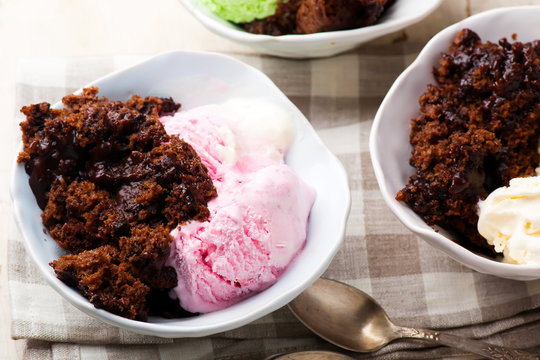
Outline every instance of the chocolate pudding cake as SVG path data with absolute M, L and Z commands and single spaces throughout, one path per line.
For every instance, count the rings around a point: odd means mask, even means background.
M 410 142 L 413 148 L 409 163 L 416 169 L 406 186 L 398 192 L 396 199 L 405 202 L 430 225 L 437 225 L 453 234 L 456 242 L 470 249 L 492 254 L 492 249 L 477 231 L 477 203 L 495 189 L 507 185 L 512 178 L 535 175 L 535 169 L 539 164 L 538 144 L 540 131 L 540 40 L 524 43 L 518 41 L 510 42 L 504 37 L 498 43 L 483 42 L 473 30 L 463 29 L 455 38 L 447 52 L 442 53 L 438 64 L 433 71 L 435 81 L 419 99 L 420 114 L 411 121 Z
M 69 95 L 63 98 L 64 109 L 52 109 L 47 102 L 23 107 L 21 111 L 27 116 L 21 124 L 23 135 L 23 151 L 19 154 L 18 161 L 24 163 L 31 188 L 41 209 L 43 223 L 48 232 L 67 253 L 51 263 L 59 279 L 76 289 L 96 306 L 130 319 L 146 320 L 148 315 L 182 316 L 178 305 L 168 299 L 168 291 L 177 285 L 176 272 L 166 265 L 172 239 L 169 233 L 178 225 L 193 219 L 205 221 L 209 214 L 207 202 L 217 195 L 206 168 L 192 147 L 177 137 L 168 136 L 159 120 L 159 116 L 175 112 L 181 106 L 170 99 L 134 96 L 126 102 L 108 100 L 97 96 L 98 88 L 84 89 L 80 95 Z
M 298 34 L 305 34 L 357 28 L 374 24 L 380 17 L 384 11 L 395 0 L 290 0 L 288 1 L 280 1 L 277 6 L 275 14 L 263 19 L 258 19 L 242 25 L 245 30 L 251 33 L 273 35 Z

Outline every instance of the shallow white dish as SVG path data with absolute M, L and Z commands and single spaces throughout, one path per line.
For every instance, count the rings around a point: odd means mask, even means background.
M 478 33 L 482 40 L 496 42 L 504 36 L 510 40 L 513 33 L 517 33 L 517 40 L 523 42 L 540 39 L 540 28 L 537 23 L 540 18 L 540 6 L 502 8 L 488 11 L 472 16 L 443 30 L 430 40 L 415 60 L 397 79 L 385 97 L 375 117 L 370 136 L 370 151 L 376 177 L 385 202 L 403 224 L 430 244 L 446 253 L 459 262 L 479 272 L 519 280 L 530 280 L 540 278 L 540 268 L 528 265 L 515 265 L 499 262 L 476 254 L 455 243 L 445 234 L 435 231 L 406 205 L 395 200 L 396 193 L 405 186 L 409 177 L 414 171 L 408 162 L 412 150 L 409 139 L 410 120 L 418 115 L 419 108 L 418 99 L 426 90 L 426 84 L 435 83 L 432 73 L 433 66 L 438 64 L 440 53 L 447 50 L 454 37 L 462 28 L 469 28 Z
M 443 0 L 397 0 L 383 15 L 376 24 L 356 29 L 309 34 L 273 36 L 248 33 L 237 26 L 217 16 L 204 7 L 198 0 L 180 0 L 181 4 L 195 16 L 203 25 L 216 34 L 245 45 L 250 46 L 263 53 L 290 58 L 310 58 L 331 56 L 351 49 L 363 43 L 398 30 L 421 20 L 435 10 Z
M 190 318 L 178 319 L 150 318 L 147 323 L 127 319 L 96 308 L 89 301 L 57 279 L 49 263 L 60 256 L 63 251 L 48 235 L 44 234 L 40 216 L 41 212 L 28 185 L 28 177 L 22 164 L 14 164 L 11 182 L 11 190 L 16 220 L 23 235 L 27 251 L 49 284 L 71 303 L 84 312 L 108 323 L 140 333 L 165 337 L 193 337 L 209 335 L 242 326 L 285 305 L 320 276 L 328 266 L 343 241 L 345 226 L 350 206 L 350 196 L 346 173 L 340 162 L 323 144 L 307 120 L 286 96 L 261 72 L 234 59 L 218 54 L 186 52 L 173 52 L 157 56 L 134 66 L 99 79 L 86 86 L 99 86 L 99 95 L 118 100 L 126 100 L 133 94 L 171 97 L 182 104 L 182 108 L 187 109 L 204 104 L 220 102 L 231 97 L 262 97 L 279 105 L 292 115 L 298 131 L 295 141 L 286 158 L 286 162 L 307 182 L 317 190 L 317 197 L 311 212 L 308 236 L 305 247 L 277 283 L 266 290 L 226 309 Z

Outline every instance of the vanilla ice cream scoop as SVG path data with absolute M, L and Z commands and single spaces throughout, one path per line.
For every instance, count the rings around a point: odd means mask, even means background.
M 540 266 L 540 176 L 516 178 L 511 180 L 508 187 L 502 187 L 495 190 L 483 201 L 479 201 L 479 212 L 478 231 L 487 240 L 489 244 L 494 246 L 495 251 L 504 254 L 504 261 L 516 264 L 531 264 Z

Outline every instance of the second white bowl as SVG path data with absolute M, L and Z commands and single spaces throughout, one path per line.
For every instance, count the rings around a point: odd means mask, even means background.
M 517 34 L 517 40 L 523 42 L 540 39 L 540 29 L 538 25 L 540 17 L 540 6 L 526 6 L 495 9 L 472 16 L 443 30 L 430 40 L 415 60 L 397 79 L 385 97 L 375 117 L 370 136 L 370 151 L 376 177 L 385 202 L 402 223 L 433 246 L 443 251 L 459 262 L 479 272 L 519 280 L 540 279 L 540 268 L 530 265 L 516 265 L 504 263 L 478 255 L 452 241 L 449 235 L 436 231 L 428 225 L 404 203 L 398 202 L 395 198 L 396 193 L 406 185 L 409 177 L 414 171 L 408 161 L 412 150 L 409 140 L 410 120 L 419 114 L 418 98 L 426 91 L 427 84 L 434 84 L 435 80 L 432 73 L 433 67 L 437 65 L 441 52 L 447 51 L 453 39 L 461 29 L 468 28 L 476 32 L 483 41 L 495 42 L 504 37 L 511 39 L 512 34 Z

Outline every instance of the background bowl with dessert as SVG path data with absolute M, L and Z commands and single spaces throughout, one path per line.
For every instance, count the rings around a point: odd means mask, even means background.
M 211 11 L 204 5 L 205 1 L 195 0 L 180 0 L 181 4 L 188 10 L 205 26 L 214 33 L 267 54 L 290 58 L 311 58 L 331 56 L 351 49 L 361 44 L 376 38 L 404 28 L 409 25 L 419 21 L 435 10 L 440 4 L 442 0 L 432 0 L 426 1 L 418 0 L 396 1 L 384 11 L 374 24 L 353 29 L 328 31 L 305 34 L 290 34 L 276 36 L 250 33 L 235 23 L 225 20 Z M 371 2 L 376 3 L 381 1 L 369 1 L 365 3 Z
M 405 188 L 415 170 L 409 163 L 412 148 L 409 136 L 411 129 L 411 119 L 420 117 L 419 99 L 428 89 L 427 84 L 437 84 L 433 69 L 440 66 L 441 53 L 448 52 L 449 47 L 463 29 L 469 29 L 478 34 L 483 44 L 487 41 L 510 48 L 509 43 L 498 43 L 500 39 L 506 38 L 510 44 L 516 41 L 524 43 L 540 39 L 540 29 L 535 25 L 540 14 L 540 6 L 502 8 L 489 11 L 468 18 L 443 30 L 431 39 L 416 59 L 397 79 L 383 101 L 376 115 L 370 137 L 370 149 L 374 169 L 384 200 L 396 216 L 412 231 L 437 248 L 443 251 L 456 260 L 477 271 L 502 277 L 521 280 L 540 279 L 540 266 L 528 264 L 518 265 L 505 262 L 502 257 L 491 254 L 483 254 L 470 242 L 455 234 L 438 227 L 431 227 L 404 202 L 396 200 L 396 194 Z M 455 218 L 460 218 L 462 233 L 466 231 L 472 232 L 477 231 L 465 214 L 456 213 Z M 534 165 L 527 164 L 528 168 L 521 176 L 534 176 Z M 523 74 L 515 84 L 522 82 L 524 78 L 534 86 L 534 76 L 526 78 Z M 481 159 L 489 169 L 496 167 L 498 163 L 491 163 L 485 157 Z M 454 188 L 449 188 L 448 192 L 459 191 L 460 179 L 455 179 Z M 493 155 L 493 159 L 502 157 L 505 150 L 498 148 Z M 510 78 L 511 70 L 507 74 L 498 74 L 503 82 Z M 537 154 L 530 151 L 530 146 L 537 146 L 531 143 L 528 150 L 530 159 L 536 158 Z M 460 86 L 467 92 L 467 81 L 463 79 Z M 488 113 L 490 104 L 487 103 L 481 112 Z M 458 103 L 456 107 L 461 112 L 458 117 L 465 114 Z M 527 90 L 533 96 L 538 96 L 538 91 Z M 480 62 L 483 55 L 478 51 L 476 58 Z M 489 139 L 477 139 L 484 145 Z M 458 59 L 449 59 L 454 64 L 459 63 Z M 494 190 L 493 183 L 485 188 Z M 421 195 L 412 192 L 410 198 Z M 504 216 L 498 222 L 504 221 L 509 218 Z M 536 135 L 532 135 L 528 141 L 533 141 Z M 508 91 L 516 90 L 508 85 Z M 486 185 L 484 178 L 479 184 Z M 486 240 L 484 250 L 489 248 Z M 444 114 L 445 119 L 449 119 L 448 114 Z M 447 154 L 450 159 L 453 154 Z M 486 192 L 481 198 L 487 196 Z
M 147 321 L 132 320 L 95 307 L 74 288 L 59 280 L 50 264 L 65 253 L 43 228 L 40 209 L 30 188 L 23 163 L 15 163 L 11 183 L 11 191 L 16 219 L 22 234 L 28 253 L 48 283 L 68 301 L 86 313 L 111 324 L 145 334 L 166 337 L 191 337 L 208 335 L 235 328 L 254 320 L 286 304 L 321 275 L 341 245 L 350 205 L 350 198 L 346 174 L 341 164 L 322 143 L 305 117 L 267 77 L 257 70 L 227 56 L 205 53 L 174 52 L 161 55 L 129 68 L 99 79 L 88 85 L 99 87 L 101 95 L 113 100 L 127 101 L 133 94 L 171 98 L 182 103 L 182 109 L 188 110 L 215 103 L 222 103 L 234 98 L 265 100 L 277 106 L 291 117 L 296 133 L 284 160 L 303 181 L 309 184 L 317 193 L 310 215 L 306 243 L 275 283 L 266 289 L 225 308 L 199 315 L 172 319 L 159 316 L 149 316 Z M 59 102 L 53 107 L 60 108 Z

